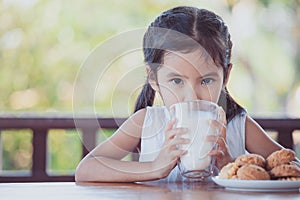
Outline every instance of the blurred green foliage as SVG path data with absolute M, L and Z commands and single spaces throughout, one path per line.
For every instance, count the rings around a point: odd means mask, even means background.
M 48 145 L 48 151 L 47 166 L 49 174 L 72 174 L 77 165 L 81 159 L 82 152 L 81 143 L 80 137 L 78 135 L 79 133 L 75 130 L 50 130 L 48 133 L 48 140 L 47 138 Z
M 72 102 L 74 82 L 82 64 L 95 48 L 109 38 L 125 31 L 147 26 L 162 11 L 178 5 L 190 5 L 210 9 L 221 15 L 228 24 L 234 45 L 232 61 L 234 65 L 229 84 L 229 90 L 238 101 L 247 108 L 248 112 L 254 115 L 265 116 L 285 116 L 300 117 L 300 105 L 300 0 L 214 0 L 210 1 L 202 0 L 187 1 L 179 0 L 132 0 L 128 1 L 118 0 L 105 1 L 101 0 L 72 1 L 60 0 L 5 0 L 0 2 L 0 111 L 5 112 L 38 112 L 43 114 L 60 113 L 68 113 L 73 111 Z M 68 173 L 74 170 L 81 156 L 80 140 L 76 131 L 56 130 L 51 130 L 49 134 L 49 156 L 48 160 L 49 170 L 55 173 Z M 31 139 L 33 134 L 28 130 L 8 131 L 3 130 L 1 134 L 2 150 L 2 169 L 8 170 L 15 169 L 28 170 L 31 166 L 30 158 L 32 153 Z M 133 92 L 125 90 L 121 83 L 117 88 L 114 81 L 105 81 L 105 91 L 100 91 L 101 97 L 95 101 L 94 109 L 99 115 L 108 116 L 127 116 L 133 111 L 130 109 L 121 110 L 125 107 L 132 108 L 134 100 L 127 97 Z M 108 77 L 122 77 L 121 65 L 136 65 L 136 61 L 128 59 L 123 62 L 115 62 Z M 115 106 L 119 113 L 112 112 L 112 95 L 119 100 Z M 99 142 L 108 137 L 113 131 L 109 131 L 99 135 Z
M 32 152 L 32 145 L 31 141 L 32 137 L 32 131 L 30 130 L 12 130 L 8 131 L 4 130 L 6 131 L 1 131 L 2 152 L 2 156 L 4 160 L 2 167 L 3 170 L 30 170 L 32 164 L 31 160 Z

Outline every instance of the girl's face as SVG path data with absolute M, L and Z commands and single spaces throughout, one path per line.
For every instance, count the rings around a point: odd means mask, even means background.
M 205 100 L 217 103 L 222 89 L 226 86 L 223 83 L 223 69 L 215 64 L 207 52 L 199 50 L 188 53 L 182 53 L 174 52 L 165 54 L 163 66 L 157 71 L 157 81 L 154 80 L 150 81 L 151 86 L 158 92 L 159 92 L 164 102 L 165 106 L 169 107 L 174 103 L 193 100 Z

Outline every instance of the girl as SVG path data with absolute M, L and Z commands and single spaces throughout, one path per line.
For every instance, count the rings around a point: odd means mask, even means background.
M 177 121 L 170 121 L 168 109 L 173 103 L 192 100 L 205 100 L 217 103 L 224 109 L 223 124 L 212 122 L 220 130 L 221 136 L 217 138 L 218 148 L 209 152 L 216 157 L 216 165 L 219 169 L 239 156 L 248 152 L 259 154 L 266 158 L 271 153 L 282 148 L 279 144 L 272 140 L 266 133 L 245 111 L 242 107 L 233 100 L 226 88 L 232 65 L 230 61 L 232 44 L 227 26 L 219 16 L 207 10 L 190 7 L 177 7 L 164 12 L 152 22 L 144 36 L 143 49 L 147 70 L 148 78 L 137 100 L 134 114 L 108 139 L 99 145 L 86 156 L 78 165 L 75 176 L 76 181 L 126 182 L 145 181 L 163 179 L 169 181 L 179 181 L 183 180 L 176 165 L 178 158 L 187 152 L 176 148 L 177 145 L 189 143 L 189 140 L 182 137 L 188 131 L 184 128 L 172 128 Z M 121 160 L 130 152 L 134 152 L 135 148 L 140 148 L 139 161 L 125 161 Z M 165 106 L 152 106 L 155 95 L 160 95 Z

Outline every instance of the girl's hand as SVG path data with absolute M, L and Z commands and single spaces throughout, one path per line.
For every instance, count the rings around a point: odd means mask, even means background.
M 221 118 L 220 121 L 216 121 L 216 120 L 211 121 L 212 126 L 216 127 L 219 131 L 220 134 L 217 136 L 210 136 L 208 137 L 208 141 L 215 142 L 217 143 L 217 149 L 210 152 L 209 155 L 214 155 L 216 158 L 216 166 L 220 169 L 228 163 L 233 161 L 233 159 L 228 149 L 228 146 L 226 142 L 226 115 L 223 109 L 220 109 Z
M 163 145 L 162 146 L 158 156 L 153 162 L 152 164 L 152 168 L 155 173 L 157 173 L 158 178 L 165 178 L 176 165 L 177 161 L 181 155 L 187 154 L 185 153 L 187 152 L 176 147 L 179 145 L 183 144 L 187 144 L 191 141 L 189 139 L 181 137 L 183 135 L 187 133 L 187 129 L 185 128 L 174 128 L 173 130 L 173 126 L 176 122 L 176 120 L 172 120 L 167 126 L 165 132 L 165 140 Z

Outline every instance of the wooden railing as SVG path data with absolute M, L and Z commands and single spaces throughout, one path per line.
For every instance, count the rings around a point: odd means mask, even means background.
M 96 135 L 100 127 L 103 129 L 116 129 L 124 122 L 125 118 L 112 118 L 74 117 L 45 117 L 23 116 L 0 116 L 0 130 L 19 129 L 31 129 L 33 133 L 32 144 L 33 147 L 32 164 L 31 174 L 27 176 L 7 175 L 0 174 L 0 182 L 25 182 L 58 181 L 74 181 L 74 175 L 65 175 L 57 176 L 49 175 L 46 170 L 47 138 L 48 131 L 52 129 L 76 129 L 82 132 L 82 157 L 86 155 L 96 144 Z M 294 130 L 300 130 L 300 119 L 269 119 L 257 118 L 255 119 L 264 129 L 278 132 L 278 136 L 277 141 L 284 146 L 293 150 L 294 144 L 292 134 Z
M 1 175 L 0 173 L 0 182 L 29 182 L 52 181 L 74 181 L 74 175 L 59 175 L 61 176 L 49 175 L 47 172 L 46 166 L 47 150 L 47 135 L 50 129 L 76 129 L 82 133 L 81 143 L 82 147 L 82 157 L 84 157 L 92 148 L 96 146 L 97 133 L 100 127 L 103 129 L 113 129 L 118 128 L 120 124 L 122 124 L 125 119 L 121 118 L 91 118 L 85 117 L 81 118 L 77 117 L 76 118 L 70 117 L 42 117 L 26 116 L 22 116 L 14 117 L 7 116 L 3 117 L 0 117 L 0 131 L 3 130 L 31 129 L 33 133 L 32 142 L 33 149 L 32 158 L 32 167 L 31 172 L 29 176 Z

